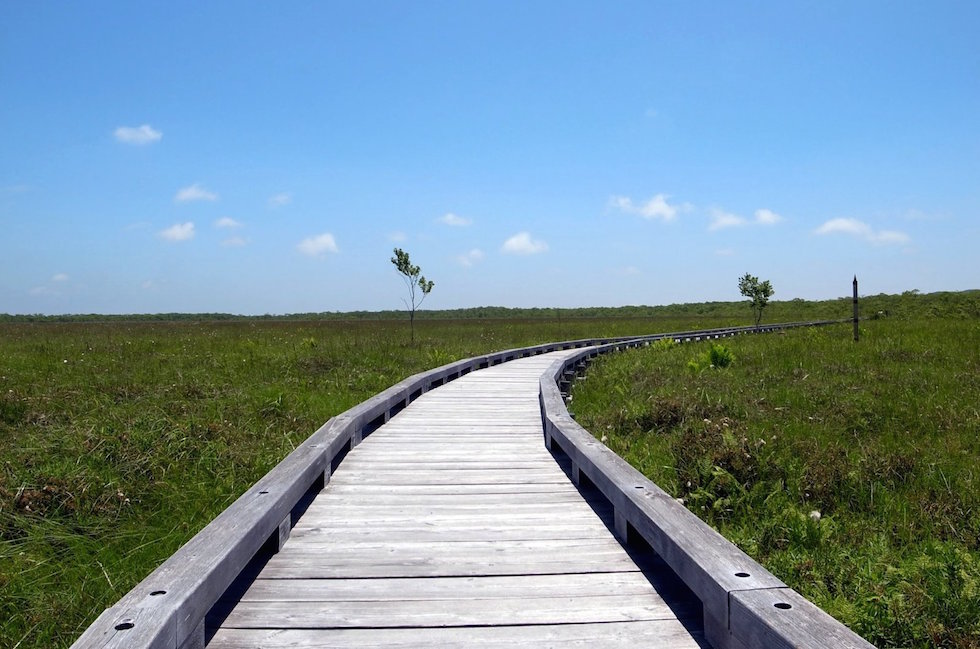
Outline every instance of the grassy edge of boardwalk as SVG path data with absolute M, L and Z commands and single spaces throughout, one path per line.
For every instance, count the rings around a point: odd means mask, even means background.
M 701 319 L 560 319 L 431 321 L 416 323 L 418 344 L 409 346 L 407 323 L 399 321 L 317 322 L 292 321 L 58 322 L 0 324 L 0 620 L 0 647 L 67 647 L 104 608 L 115 602 L 331 416 L 338 414 L 415 372 L 486 352 L 563 339 L 635 334 L 658 329 L 680 329 L 739 322 L 735 319 Z
M 980 319 L 884 319 L 863 323 L 861 343 L 853 343 L 849 325 L 724 341 L 736 360 L 728 368 L 714 368 L 701 361 L 710 345 L 664 346 L 601 358 L 573 389 L 572 409 L 579 421 L 612 448 L 795 589 L 881 647 L 980 647 L 980 414 Z

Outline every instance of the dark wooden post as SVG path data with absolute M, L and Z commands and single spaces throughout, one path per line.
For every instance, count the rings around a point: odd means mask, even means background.
M 853 281 L 853 334 L 855 343 L 859 340 L 859 322 L 858 299 L 858 281 L 855 274 Z

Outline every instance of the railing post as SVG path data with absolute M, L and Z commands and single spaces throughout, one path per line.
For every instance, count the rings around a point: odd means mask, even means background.
M 859 321 L 858 298 L 858 281 L 855 274 L 853 281 L 853 337 L 856 343 L 859 339 Z

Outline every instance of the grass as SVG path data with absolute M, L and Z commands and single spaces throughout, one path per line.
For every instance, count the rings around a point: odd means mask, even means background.
M 589 370 L 588 378 L 574 385 L 572 407 L 579 421 L 623 457 L 795 589 L 880 647 L 980 647 L 980 319 L 968 316 L 957 319 L 885 318 L 862 323 L 862 341 L 853 343 L 850 324 L 724 341 L 734 361 L 726 368 L 711 365 L 711 344 L 659 345 L 643 350 L 601 358 Z
M 584 319 L 543 309 L 526 319 L 418 320 L 416 346 L 409 345 L 407 321 L 196 320 L 134 322 L 90 316 L 30 322 L 31 317 L 0 317 L 0 647 L 67 647 L 96 618 L 329 418 L 411 374 L 467 356 L 555 340 L 674 331 L 748 323 L 747 307 L 719 303 L 654 309 L 644 317 L 623 317 L 631 308 Z M 723 371 L 686 369 L 695 352 L 692 347 L 617 355 L 616 362 L 644 362 L 625 370 L 598 364 L 588 383 L 576 386 L 576 409 L 587 404 L 583 388 L 608 393 L 593 430 L 607 433 L 613 445 L 660 483 L 708 510 L 714 521 L 737 532 L 736 515 L 763 497 L 779 513 L 764 536 L 742 531 L 732 537 L 753 553 L 775 538 L 771 568 L 789 581 L 791 573 L 816 584 L 806 593 L 864 634 L 897 618 L 894 645 L 929 637 L 917 617 L 926 605 L 946 611 L 927 620 L 960 619 L 961 646 L 977 646 L 967 630 L 976 620 L 976 488 L 978 292 L 919 296 L 880 296 L 866 300 L 866 312 L 953 314 L 968 319 L 946 328 L 936 320 L 924 328 L 887 319 L 868 323 L 866 342 L 827 341 L 823 332 L 740 338 L 733 344 L 735 363 Z M 766 321 L 847 316 L 849 299 L 821 303 L 794 301 L 773 304 Z M 856 506 L 889 515 L 889 529 L 849 524 L 851 514 L 831 496 L 842 489 Z M 722 456 L 673 458 L 663 440 L 683 439 L 684 434 Z M 851 471 L 849 462 L 880 436 L 883 452 Z M 838 428 L 838 439 L 807 438 L 820 417 Z M 841 385 L 843 397 L 825 387 L 804 396 L 824 374 Z M 732 388 L 755 397 L 742 404 L 726 401 Z M 827 551 L 837 544 L 854 556 L 849 564 Z M 766 412 L 773 420 L 753 425 L 749 414 Z M 853 595 L 852 582 L 867 584 L 870 595 Z M 807 523 L 812 508 L 823 508 L 819 524 Z M 775 352 L 795 340 L 790 355 Z M 754 496 L 743 499 L 735 482 Z M 851 367 L 855 357 L 867 368 Z
M 489 351 L 563 339 L 631 334 L 727 324 L 737 320 L 693 316 L 684 318 L 425 321 L 416 322 L 417 346 L 408 345 L 408 322 L 278 322 L 262 320 L 223 322 L 0 323 L 0 621 L 0 647 L 67 647 L 106 608 L 121 597 L 326 420 L 415 372 Z

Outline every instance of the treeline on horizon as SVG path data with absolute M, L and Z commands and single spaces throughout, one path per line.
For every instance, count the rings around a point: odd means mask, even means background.
M 551 307 L 519 308 L 487 306 L 441 310 L 420 310 L 415 313 L 418 320 L 634 318 L 663 318 L 685 316 L 728 318 L 745 316 L 748 321 L 752 317 L 746 300 L 675 304 L 654 306 L 636 305 L 616 307 L 586 307 L 564 308 Z M 362 311 L 251 315 L 219 313 L 97 314 L 0 314 L 0 322 L 12 323 L 119 322 L 294 321 L 337 321 L 398 320 L 406 317 L 405 310 L 384 310 L 380 311 Z M 882 294 L 859 297 L 860 317 L 931 317 L 980 318 L 980 289 L 966 291 L 923 293 L 914 290 L 896 294 Z M 770 302 L 764 311 L 763 321 L 775 322 L 790 319 L 840 319 L 852 317 L 852 298 L 848 296 L 829 300 L 811 300 L 795 299 Z

